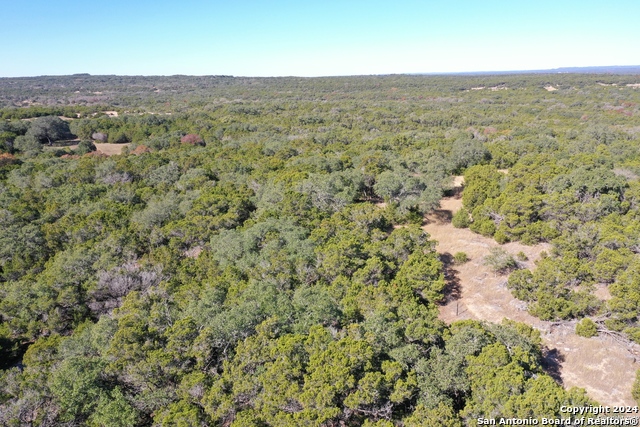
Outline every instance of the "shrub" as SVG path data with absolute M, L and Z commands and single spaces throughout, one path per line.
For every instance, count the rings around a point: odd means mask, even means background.
M 491 249 L 490 254 L 484 258 L 484 265 L 488 266 L 495 272 L 501 274 L 505 274 L 509 272 L 518 268 L 517 262 L 513 257 L 503 249 L 498 247 L 496 247 Z
M 636 402 L 640 402 L 640 370 L 636 371 L 636 377 L 632 387 L 632 396 Z
M 522 251 L 521 251 L 516 254 L 516 256 L 517 260 L 522 261 L 527 261 L 528 259 L 527 255 Z
M 509 236 L 502 229 L 498 229 L 493 236 L 497 243 L 501 244 L 508 243 L 510 240 Z
M 186 144 L 197 145 L 204 146 L 205 144 L 203 140 L 199 135 L 195 134 L 187 134 L 180 138 L 181 143 Z
M 470 217 L 469 213 L 466 209 L 462 208 L 455 213 L 452 218 L 452 225 L 457 228 L 465 228 L 469 227 L 470 223 Z
M 117 131 L 119 132 L 110 133 L 108 136 L 108 142 L 111 143 L 125 143 L 130 142 L 130 140 L 128 136 L 122 131 Z
M 96 151 L 97 149 L 95 145 L 92 141 L 88 140 L 84 140 L 79 143 L 77 149 L 76 147 L 75 153 L 78 154 L 82 155 L 91 152 Z
M 13 147 L 16 150 L 23 153 L 29 153 L 36 154 L 42 150 L 42 144 L 33 137 L 29 136 L 17 136 L 14 141 Z
M 108 135 L 104 133 L 100 132 L 95 132 L 91 134 L 91 138 L 94 140 L 96 140 L 102 142 L 107 142 L 108 140 Z
M 591 319 L 585 318 L 576 325 L 576 334 L 583 337 L 590 338 L 598 335 L 597 329 L 596 325 Z
M 15 164 L 19 162 L 12 154 L 6 153 L 0 153 L 0 167 L 2 167 L 8 165 Z
M 462 264 L 463 264 L 469 261 L 469 259 L 468 255 L 464 252 L 458 252 L 453 255 L 454 263 L 459 265 Z

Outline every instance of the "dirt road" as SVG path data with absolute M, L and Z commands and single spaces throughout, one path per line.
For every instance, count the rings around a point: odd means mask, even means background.
M 448 278 L 452 292 L 448 296 L 446 304 L 440 306 L 440 317 L 447 323 L 462 319 L 470 319 L 494 322 L 499 322 L 506 318 L 526 323 L 540 330 L 546 350 L 546 360 L 550 373 L 567 388 L 575 386 L 584 388 L 590 397 L 605 405 L 636 405 L 630 393 L 636 371 L 640 366 L 625 346 L 605 337 L 586 339 L 574 334 L 574 325 L 555 326 L 550 322 L 541 321 L 527 313 L 525 303 L 514 298 L 506 286 L 507 277 L 496 275 L 487 267 L 483 265 L 483 259 L 493 247 L 500 246 L 493 240 L 474 233 L 467 229 L 458 229 L 452 226 L 451 217 L 462 205 L 461 199 L 457 196 L 442 199 L 441 208 L 425 218 L 424 228 L 438 243 L 436 250 L 446 258 L 458 252 L 465 252 L 471 260 L 463 265 L 452 266 L 448 270 Z M 509 243 L 501 246 L 508 252 L 514 255 L 521 251 L 527 255 L 526 267 L 533 269 L 542 251 L 551 249 L 548 244 L 526 246 L 519 243 Z M 462 183 L 458 176 L 456 184 Z

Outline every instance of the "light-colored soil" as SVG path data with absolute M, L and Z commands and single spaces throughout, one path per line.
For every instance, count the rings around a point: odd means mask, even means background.
M 200 246 L 195 246 L 183 252 L 184 255 L 191 258 L 198 258 L 198 257 L 202 252 L 204 247 Z
M 507 276 L 496 275 L 482 262 L 492 247 L 500 246 L 494 240 L 474 233 L 467 229 L 458 229 L 452 226 L 450 218 L 463 205 L 458 195 L 442 199 L 440 209 L 426 217 L 424 228 L 438 244 L 436 250 L 445 256 L 464 251 L 471 260 L 463 265 L 454 265 L 448 271 L 448 281 L 451 287 L 445 304 L 440 307 L 440 318 L 448 323 L 463 319 L 470 319 L 500 323 L 505 318 L 527 323 L 540 331 L 546 350 L 546 360 L 549 365 L 549 370 L 567 389 L 574 386 L 584 388 L 592 398 L 605 405 L 636 405 L 630 394 L 636 371 L 639 367 L 625 345 L 606 337 L 599 337 L 588 339 L 575 335 L 575 324 L 568 323 L 556 324 L 539 320 L 527 312 L 525 303 L 514 298 L 506 286 Z M 527 255 L 528 261 L 522 263 L 524 268 L 535 268 L 534 262 L 539 258 L 541 251 L 551 249 L 548 244 L 528 246 L 513 242 L 501 246 L 508 252 L 514 255 L 521 251 Z M 606 290 L 598 289 L 597 295 L 604 299 L 608 298 Z M 461 183 L 459 176 L 454 182 Z
M 607 285 L 603 284 L 598 284 L 593 292 L 594 295 L 601 300 L 605 301 L 611 299 L 612 297 L 611 293 L 610 293 Z
M 548 85 L 543 88 L 550 92 L 558 90 L 558 89 L 552 86 L 553 85 Z
M 122 154 L 123 148 L 131 144 L 129 143 L 118 144 L 102 143 L 94 143 L 98 154 L 103 154 L 109 156 Z M 77 144 L 71 145 L 64 147 L 69 149 L 74 150 L 78 148 Z
M 464 177 L 462 176 L 455 176 L 453 179 L 453 187 L 461 187 L 464 183 Z
M 122 154 L 123 148 L 130 145 L 130 143 L 119 144 L 99 143 L 94 143 L 98 151 L 109 156 Z

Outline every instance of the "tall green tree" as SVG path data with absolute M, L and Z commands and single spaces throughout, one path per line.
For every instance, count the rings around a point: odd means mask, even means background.
M 50 145 L 57 140 L 71 136 L 68 123 L 60 118 L 53 116 L 46 116 L 44 117 L 39 117 L 32 122 L 26 135 L 27 137 L 31 137 L 40 142 Z

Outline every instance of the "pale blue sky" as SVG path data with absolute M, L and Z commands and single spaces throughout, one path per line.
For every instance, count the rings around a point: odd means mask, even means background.
M 379 1 L 375 0 L 275 1 L 123 0 L 0 0 L 0 77 L 86 73 L 97 74 L 154 75 L 188 74 L 193 75 L 280 76 L 305 76 L 538 69 L 574 66 L 615 65 L 640 65 L 640 1 L 636 0 L 519 0 Z

